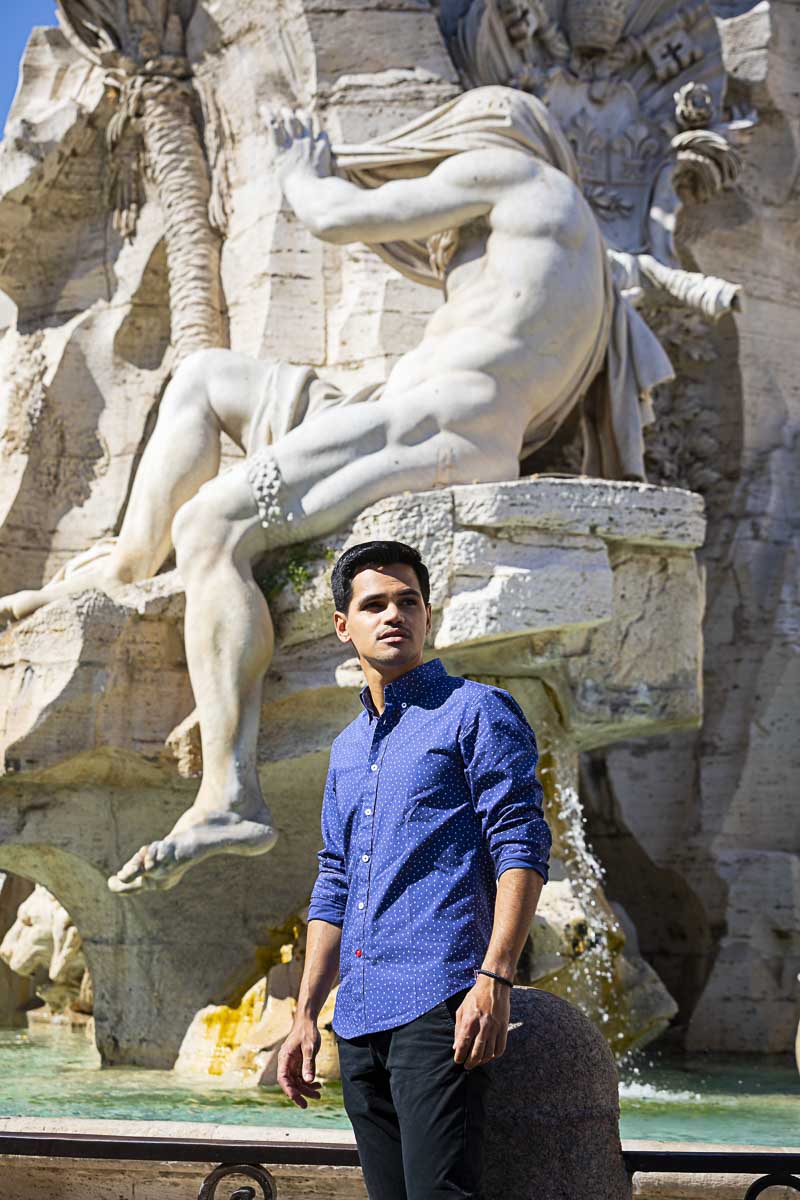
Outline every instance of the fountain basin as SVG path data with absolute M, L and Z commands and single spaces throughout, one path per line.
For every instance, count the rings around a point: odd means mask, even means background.
M 338 1084 L 325 1084 L 321 1101 L 304 1112 L 289 1103 L 278 1089 L 237 1089 L 226 1082 L 182 1078 L 174 1072 L 115 1067 L 100 1070 L 100 1055 L 84 1032 L 49 1026 L 28 1033 L 20 1030 L 0 1030 L 0 1123 L 46 1119 L 68 1123 L 112 1118 L 142 1124 L 172 1122 L 212 1125 L 259 1127 L 264 1137 L 281 1128 L 291 1128 L 310 1138 L 350 1130 Z M 768 1147 L 797 1144 L 800 1079 L 789 1056 L 667 1055 L 656 1048 L 641 1052 L 620 1067 L 620 1125 L 623 1141 L 641 1139 L 673 1144 L 688 1142 L 725 1144 L 731 1149 L 755 1143 Z

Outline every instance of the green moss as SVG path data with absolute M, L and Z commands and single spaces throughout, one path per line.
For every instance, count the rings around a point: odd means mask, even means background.
M 336 557 L 334 549 L 318 543 L 303 543 L 271 557 L 262 569 L 256 573 L 256 579 L 267 600 L 273 600 L 286 586 L 291 585 L 299 596 L 312 580 L 312 573 L 308 566 L 323 560 L 330 563 Z
M 295 590 L 298 594 L 310 582 L 310 574 L 305 563 L 295 560 L 290 560 L 287 566 L 287 572 L 288 578 Z

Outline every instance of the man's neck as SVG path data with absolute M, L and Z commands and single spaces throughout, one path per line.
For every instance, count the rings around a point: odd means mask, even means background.
M 422 664 L 423 660 L 421 653 L 419 659 L 401 667 L 381 670 L 375 666 L 363 660 L 361 663 L 374 707 L 379 715 L 383 713 L 385 706 L 385 689 L 388 685 Z

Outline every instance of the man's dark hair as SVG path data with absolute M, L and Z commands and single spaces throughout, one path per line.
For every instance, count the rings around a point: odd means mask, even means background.
M 429 573 L 417 549 L 398 541 L 376 540 L 354 546 L 344 551 L 337 561 L 332 574 L 331 585 L 336 611 L 346 613 L 352 598 L 352 582 L 355 575 L 361 570 L 368 567 L 386 566 L 398 563 L 409 565 L 414 569 L 425 604 L 429 602 L 430 588 Z

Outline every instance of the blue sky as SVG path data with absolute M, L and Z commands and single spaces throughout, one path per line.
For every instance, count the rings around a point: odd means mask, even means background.
M 0 7 L 0 131 L 5 124 L 8 111 L 16 89 L 19 62 L 31 29 L 34 25 L 56 25 L 54 0 L 6 0 Z

